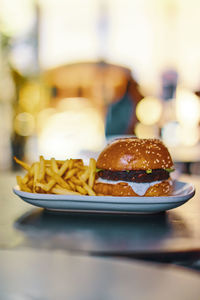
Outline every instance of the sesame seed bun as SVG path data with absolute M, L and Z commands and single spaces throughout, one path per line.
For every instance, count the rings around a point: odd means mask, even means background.
M 122 197 L 130 196 L 134 197 L 136 196 L 138 197 L 139 195 L 135 193 L 133 189 L 127 184 L 129 183 L 122 182 L 121 183 L 113 184 L 97 183 L 94 185 L 94 189 L 97 195 L 119 196 L 124 196 Z M 145 197 L 166 196 L 170 195 L 172 193 L 173 189 L 173 185 L 171 180 L 167 180 L 149 187 L 148 189 L 143 196 Z
M 149 139 L 127 138 L 122 139 L 118 139 L 107 145 L 98 157 L 96 166 L 100 170 L 96 176 L 94 187 L 95 192 L 99 195 L 126 196 L 165 196 L 171 194 L 173 189 L 173 186 L 168 169 L 173 168 L 173 162 L 170 154 L 166 146 L 158 139 Z
M 115 140 L 111 143 L 105 147 L 105 148 L 100 154 L 97 160 L 97 168 L 102 169 L 114 171 L 132 170 L 165 169 L 172 168 L 173 164 L 172 159 L 168 150 L 166 146 L 158 139 L 149 139 L 127 138 Z

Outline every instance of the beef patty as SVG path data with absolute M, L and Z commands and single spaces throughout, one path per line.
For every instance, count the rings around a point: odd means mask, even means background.
M 118 171 L 102 170 L 97 173 L 97 177 L 101 177 L 103 179 L 117 181 L 119 180 L 126 181 L 141 183 L 147 182 L 160 181 L 167 180 L 169 177 L 169 172 L 163 169 L 155 169 L 150 173 L 148 173 L 144 170 L 140 170 L 122 171 Z

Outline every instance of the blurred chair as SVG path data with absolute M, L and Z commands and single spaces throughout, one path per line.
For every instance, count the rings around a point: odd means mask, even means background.
M 82 97 L 90 99 L 92 103 L 103 115 L 105 122 L 105 131 L 106 135 L 125 134 L 133 133 L 136 121 L 135 108 L 136 105 L 143 97 L 140 91 L 137 83 L 133 78 L 129 69 L 121 66 L 106 63 L 106 62 L 101 61 L 99 62 L 83 62 L 65 65 L 49 70 L 45 74 L 45 80 L 51 91 L 51 106 L 56 107 L 60 100 L 64 98 L 75 97 Z

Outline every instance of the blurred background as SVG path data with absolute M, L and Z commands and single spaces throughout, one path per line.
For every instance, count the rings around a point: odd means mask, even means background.
M 184 163 L 185 172 L 199 173 L 200 151 L 199 143 L 200 137 L 199 125 L 200 117 L 200 39 L 199 35 L 200 21 L 200 2 L 196 0 L 75 0 L 0 0 L 0 170 L 16 169 L 13 159 L 14 155 L 23 160 L 33 161 L 42 153 L 46 158 L 53 157 L 59 159 L 95 156 L 110 138 L 125 135 L 134 135 L 144 138 L 161 138 L 169 148 L 176 163 Z

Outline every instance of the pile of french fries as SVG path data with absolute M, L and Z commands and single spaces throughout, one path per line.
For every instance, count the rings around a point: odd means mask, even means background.
M 57 194 L 74 195 L 87 195 L 94 196 L 96 195 L 93 189 L 95 179 L 96 169 L 96 163 L 95 159 L 91 158 L 88 166 L 83 163 L 82 159 L 68 159 L 63 161 L 52 158 L 49 160 L 45 160 L 43 156 L 40 156 L 39 161 L 35 162 L 31 165 L 24 162 L 15 157 L 13 159 L 27 171 L 24 177 L 18 176 L 16 177 L 18 186 L 19 186 L 21 191 L 29 192 L 34 193 Z

